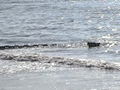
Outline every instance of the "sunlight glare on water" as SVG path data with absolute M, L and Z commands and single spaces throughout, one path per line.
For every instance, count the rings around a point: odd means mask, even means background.
M 109 71 L 111 68 L 116 70 L 120 69 L 120 36 L 120 0 L 0 0 L 0 46 L 8 45 L 5 47 L 11 46 L 20 45 L 36 45 L 40 44 L 44 46 L 34 47 L 28 47 L 20 49 L 19 48 L 6 50 L 0 50 L 0 90 L 33 90 L 33 89 L 37 90 L 42 89 L 47 90 L 51 89 L 52 90 L 80 90 L 82 87 L 85 90 L 120 90 L 119 83 L 120 78 L 119 75 L 119 71 Z M 101 43 L 99 48 L 87 48 L 87 42 L 97 42 Z M 99 68 L 99 69 L 92 69 L 91 66 Z M 79 67 L 84 66 L 88 68 Z M 79 66 L 76 68 L 73 66 Z M 100 68 L 105 68 L 101 70 Z

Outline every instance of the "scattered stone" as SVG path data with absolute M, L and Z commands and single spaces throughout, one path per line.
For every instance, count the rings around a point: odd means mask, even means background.
M 87 42 L 87 46 L 90 48 L 95 47 L 99 47 L 100 45 L 100 43 L 92 42 Z

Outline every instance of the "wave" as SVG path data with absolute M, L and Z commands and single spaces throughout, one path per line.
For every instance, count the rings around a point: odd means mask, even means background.
M 26 45 L 8 45 L 0 46 L 0 50 L 12 49 L 16 49 L 27 48 L 33 48 L 37 47 L 42 48 L 71 48 L 84 47 L 85 45 L 85 43 L 63 43 L 59 44 L 61 43 L 56 44 L 58 43 L 54 43 L 52 44 L 40 44 Z
M 78 48 L 83 47 L 81 48 L 86 47 L 88 47 L 90 46 L 88 45 L 89 41 L 79 41 L 81 42 L 76 42 L 62 43 L 54 43 L 50 44 L 44 43 L 46 44 L 36 44 L 28 45 L 30 44 L 22 45 L 6 45 L 0 46 L 0 50 L 13 49 L 29 48 L 33 48 L 37 47 L 42 48 Z M 106 43 L 92 42 L 92 46 L 89 47 L 92 47 L 97 47 L 96 43 L 97 44 L 100 44 L 100 46 L 108 48 L 112 46 L 111 45 L 113 46 L 118 44 L 110 43 Z M 91 43 L 91 41 L 89 42 Z
M 109 62 L 101 60 L 92 60 L 76 59 L 70 58 L 58 57 L 54 57 L 39 55 L 19 55 L 7 54 L 4 53 L 0 54 L 0 59 L 3 60 L 13 60 L 19 62 L 35 62 L 43 64 L 53 64 L 53 63 L 57 65 L 67 66 L 74 67 L 80 67 L 93 68 L 97 68 L 107 70 L 120 70 L 120 63 L 114 62 Z

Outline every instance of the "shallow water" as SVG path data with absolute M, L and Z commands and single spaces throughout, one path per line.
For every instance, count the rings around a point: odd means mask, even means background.
M 78 89 L 82 88 L 86 90 L 115 90 L 119 90 L 119 84 L 120 76 L 119 78 L 120 62 L 120 29 L 120 4 L 119 0 L 58 0 L 5 0 L 1 0 L 0 3 L 0 46 L 4 46 L 7 45 L 11 46 L 18 45 L 36 45 L 47 44 L 47 46 L 32 47 L 28 47 L 20 49 L 12 49 L 0 50 L 0 69 L 1 67 L 0 74 L 0 85 L 1 89 L 10 90 L 24 90 L 32 88 L 31 90 L 35 88 L 35 90 L 39 89 L 43 89 L 48 90 L 46 84 L 53 90 L 61 90 L 59 89 L 68 90 Z M 87 48 L 87 41 L 97 42 L 101 43 L 100 47 L 96 48 Z M 16 80 L 20 73 L 20 78 L 26 78 L 22 81 Z M 66 86 L 66 80 L 74 86 L 70 85 Z M 50 81 L 44 83 L 47 77 Z M 55 68 L 54 73 L 50 71 Z M 25 87 L 24 84 L 25 82 L 28 82 Z M 60 77 L 59 79 L 55 80 L 56 77 Z M 107 69 L 113 69 L 112 72 Z M 71 74 L 70 78 L 66 77 Z M 12 74 L 14 76 L 7 77 Z M 43 76 L 39 76 L 39 74 L 43 74 Z M 75 78 L 75 82 L 71 80 Z M 45 75 L 50 74 L 50 77 Z M 14 87 L 15 80 L 18 84 L 16 83 Z M 42 79 L 43 83 L 39 81 Z M 51 82 L 52 79 L 56 81 Z M 39 83 L 42 87 L 38 86 Z M 92 71 L 88 68 L 92 68 Z M 95 77 L 89 77 L 93 75 Z M 34 76 L 39 78 L 33 78 Z M 118 77 L 116 78 L 111 78 L 112 77 Z M 4 83 L 1 82 L 3 79 Z M 99 73 L 99 78 L 97 77 Z M 26 77 L 30 75 L 27 79 Z M 5 84 L 7 86 L 5 89 Z M 35 79 L 35 82 L 32 80 Z M 9 80 L 9 82 L 5 81 Z M 19 88 L 19 84 L 21 85 Z M 32 86 L 28 86 L 32 84 Z
M 3 82 L 0 82 L 0 89 L 3 90 L 27 90 L 25 89 L 33 90 L 37 90 L 41 89 L 48 90 L 52 89 L 53 90 L 88 90 L 119 90 L 119 83 L 120 85 L 119 78 L 119 72 L 115 72 L 103 71 L 94 69 L 76 68 L 51 68 L 43 70 L 41 69 L 38 74 L 38 72 L 26 73 L 27 72 L 22 73 L 12 74 L 1 76 L 0 79 Z

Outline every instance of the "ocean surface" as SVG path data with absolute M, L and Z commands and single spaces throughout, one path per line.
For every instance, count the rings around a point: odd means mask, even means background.
M 0 0 L 0 90 L 120 90 L 120 28 L 120 0 Z M 87 42 L 94 42 L 101 43 L 99 47 L 92 48 L 88 48 Z

